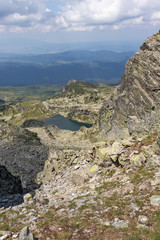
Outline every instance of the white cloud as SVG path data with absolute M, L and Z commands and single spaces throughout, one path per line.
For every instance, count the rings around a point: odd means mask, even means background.
M 151 16 L 151 21 L 154 26 L 159 25 L 160 27 L 160 11 L 158 11 L 154 12 Z
M 46 4 L 47 0 L 4 0 L 0 0 L 0 25 L 4 26 L 6 27 L 0 28 L 6 30 L 13 32 L 37 29 L 43 30 L 50 29 L 51 31 L 51 27 L 48 26 L 52 24 L 52 29 L 53 28 L 55 21 L 55 15 L 51 10 L 47 8 L 45 4 Z
M 38 29 L 42 31 L 51 31 L 55 30 L 64 29 L 68 31 L 91 31 L 97 28 L 101 30 L 109 27 L 116 30 L 123 27 L 128 27 L 133 26 L 139 24 L 159 24 L 160 18 L 160 0 L 154 0 L 151 4 L 151 0 L 26 0 L 0 0 L 0 31 L 21 31 L 25 30 Z M 53 7 L 54 3 L 57 7 L 58 2 L 62 7 L 60 12 L 55 12 L 47 6 L 48 1 Z
M 0 25 L 0 32 L 4 32 L 5 30 L 5 26 L 4 25 Z
M 42 1 L 41 0 L 39 5 L 37 0 L 30 0 L 26 1 L 22 0 L 0 0 L 0 18 L 7 17 L 5 16 L 11 15 L 15 13 L 19 13 L 21 15 L 35 14 L 37 12 L 43 7 Z
M 120 27 L 124 27 L 124 25 L 128 26 L 138 24 L 142 24 L 146 22 L 152 23 L 151 17 L 154 11 L 160 10 L 160 0 L 154 0 L 151 4 L 150 0 L 103 0 L 70 0 L 63 9 L 63 11 L 57 18 L 59 26 L 60 25 L 63 27 L 79 29 L 80 28 L 86 29 L 89 27 L 103 29 L 103 26 L 109 26 L 115 29 L 119 29 Z
M 155 12 L 151 15 L 151 20 L 160 20 L 160 11 L 157 11 Z

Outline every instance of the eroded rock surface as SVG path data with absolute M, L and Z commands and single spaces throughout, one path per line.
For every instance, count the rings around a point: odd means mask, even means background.
M 36 188 L 38 185 L 35 180 L 38 173 L 43 170 L 44 164 L 48 157 L 48 151 L 47 147 L 43 146 L 40 142 L 36 134 L 15 126 L 7 124 L 4 122 L 0 122 L 0 138 L 1 142 L 0 147 L 0 165 L 7 171 L 1 171 L 4 173 L 1 175 L 2 181 L 6 172 L 8 180 L 20 181 L 24 192 L 30 191 Z M 15 186 L 15 184 L 12 185 Z
M 160 124 L 160 57 L 160 34 L 158 33 L 153 36 L 147 39 L 142 45 L 139 51 L 127 62 L 125 74 L 122 77 L 120 86 L 118 89 L 116 94 L 111 96 L 105 103 L 102 108 L 100 112 L 100 118 L 99 123 L 100 125 L 101 137 L 112 140 L 119 139 L 123 139 L 130 136 L 143 136 L 158 131 Z

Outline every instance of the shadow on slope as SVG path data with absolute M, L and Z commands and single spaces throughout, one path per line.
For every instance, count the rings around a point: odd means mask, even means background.
M 48 158 L 48 148 L 42 145 L 37 135 L 19 127 L 13 126 L 14 125 L 9 125 L 3 122 L 0 122 L 0 138 L 1 142 L 0 149 L 0 207 L 7 207 L 22 203 L 23 202 L 23 198 L 22 194 L 33 191 L 40 187 L 41 183 L 36 181 L 38 173 L 42 171 L 44 167 L 45 162 Z

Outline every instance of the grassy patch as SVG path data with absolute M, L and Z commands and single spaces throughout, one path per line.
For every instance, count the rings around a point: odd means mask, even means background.
M 110 170 L 111 169 L 107 170 L 102 174 L 105 176 L 107 175 L 107 177 L 112 177 L 116 171 L 116 169 L 112 169 Z
M 149 135 L 142 140 L 142 144 L 146 146 L 153 144 L 153 142 L 155 142 L 157 138 L 158 134 L 158 132 L 154 132 L 156 133 L 153 133 Z
M 142 167 L 137 170 L 139 171 L 134 172 L 131 176 L 131 182 L 135 184 L 141 183 L 143 179 L 143 182 L 147 179 L 149 178 L 150 179 L 154 177 L 154 172 L 153 170 L 155 169 L 148 169 L 144 167 Z
M 7 103 L 12 103 L 28 101 L 33 100 L 37 100 L 44 101 L 49 99 L 56 95 L 56 94 L 60 92 L 63 87 L 63 85 L 58 85 L 54 84 L 50 85 L 45 84 L 47 85 L 35 85 L 31 86 L 15 87 L 8 86 L 6 87 L 0 87 L 0 99 L 6 100 L 4 101 Z
M 91 194 L 87 194 L 85 195 L 77 196 L 77 197 L 72 200 L 77 200 L 89 197 L 90 195 Z
M 113 181 L 114 182 L 107 182 L 100 186 L 95 188 L 95 189 L 98 193 L 99 194 L 103 193 L 102 192 L 107 190 L 107 191 L 112 188 L 116 186 L 117 183 Z
M 56 190 L 51 193 L 54 195 L 59 192 L 58 191 L 58 190 Z
M 73 202 L 75 201 L 71 202 L 68 206 L 69 209 L 76 208 L 77 206 L 75 202 Z

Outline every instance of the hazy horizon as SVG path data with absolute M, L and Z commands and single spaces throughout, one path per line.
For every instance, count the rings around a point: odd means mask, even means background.
M 144 40 L 155 33 L 158 32 L 160 24 L 160 4 L 159 0 L 155 0 L 152 3 L 148 0 L 139 1 L 135 0 L 125 1 L 127 0 L 73 0 L 32 0 L 28 1 L 22 0 L 0 0 L 0 53 L 19 53 L 17 54 L 60 52 L 68 50 L 77 50 L 81 49 L 96 50 L 103 49 L 117 51 L 137 51 Z
M 35 40 L 26 39 L 20 38 L 22 39 L 15 39 L 13 43 L 13 39 L 3 40 L 0 39 L 0 54 L 5 56 L 6 55 L 17 55 L 21 54 L 23 55 L 27 55 L 34 54 L 32 55 L 55 53 L 70 51 L 84 50 L 93 51 L 98 51 L 105 50 L 117 52 L 126 52 L 130 51 L 135 52 L 139 50 L 140 46 L 140 45 L 144 42 L 139 40 L 135 41 L 95 41 L 81 42 L 53 43 L 45 41 Z

